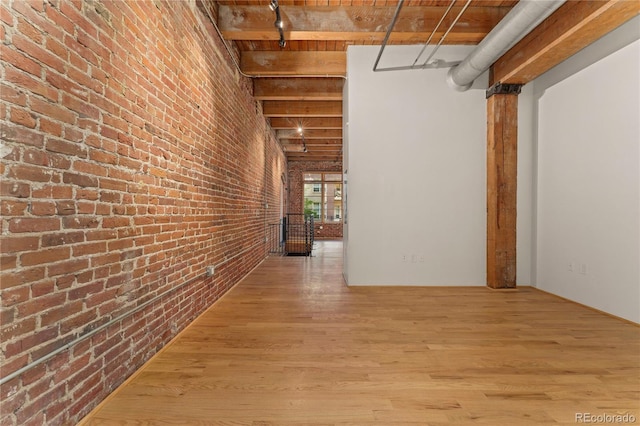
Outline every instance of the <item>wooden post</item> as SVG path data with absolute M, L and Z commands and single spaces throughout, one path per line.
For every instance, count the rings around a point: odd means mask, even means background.
M 487 286 L 494 288 L 516 288 L 516 215 L 517 167 L 517 108 L 520 85 L 503 85 L 497 84 L 487 91 L 487 247 Z

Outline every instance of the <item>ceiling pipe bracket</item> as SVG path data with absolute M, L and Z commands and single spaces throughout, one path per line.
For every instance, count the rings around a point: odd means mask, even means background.
M 488 99 L 492 96 L 497 94 L 510 95 L 517 95 L 521 93 L 522 84 L 505 84 L 498 82 L 486 90 L 486 99 Z

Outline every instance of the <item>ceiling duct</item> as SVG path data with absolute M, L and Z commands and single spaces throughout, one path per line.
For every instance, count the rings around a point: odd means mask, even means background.
M 476 78 L 489 68 L 494 62 L 563 4 L 566 0 L 520 0 L 513 8 L 459 65 L 452 67 L 447 76 L 447 82 L 449 86 L 458 91 L 465 91 L 469 89 Z

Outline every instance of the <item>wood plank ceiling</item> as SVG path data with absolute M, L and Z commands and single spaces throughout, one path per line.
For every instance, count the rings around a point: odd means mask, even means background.
M 217 24 L 227 43 L 235 45 L 240 54 L 240 66 L 243 73 L 254 76 L 254 95 L 263 105 L 264 115 L 268 117 L 290 161 L 342 161 L 342 92 L 346 70 L 346 50 L 349 45 L 380 45 L 393 18 L 398 2 L 381 0 L 280 0 L 279 5 L 286 44 L 282 49 L 279 44 L 280 35 L 274 24 L 276 15 L 268 6 L 268 0 L 224 0 L 213 3 L 218 15 Z M 410 0 L 405 1 L 388 44 L 421 44 L 425 43 L 451 3 L 451 0 L 430 1 Z M 444 44 L 477 44 L 518 1 L 473 0 L 446 38 Z M 465 4 L 466 0 L 458 0 L 432 38 L 432 44 L 437 43 Z M 299 125 L 303 130 L 303 138 L 298 132 Z

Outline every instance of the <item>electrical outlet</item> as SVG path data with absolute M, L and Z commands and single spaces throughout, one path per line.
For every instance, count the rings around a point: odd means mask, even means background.
M 574 266 L 573 262 L 570 262 L 568 265 L 568 270 L 569 272 L 573 272 L 574 270 Z
M 407 256 L 408 255 L 404 254 L 402 256 L 402 262 L 405 263 L 407 262 Z
M 206 276 L 208 277 L 212 277 L 214 274 L 215 270 L 215 266 L 208 266 L 206 269 Z
M 587 274 L 587 265 L 585 264 L 580 264 L 579 271 L 580 274 L 585 275 Z

